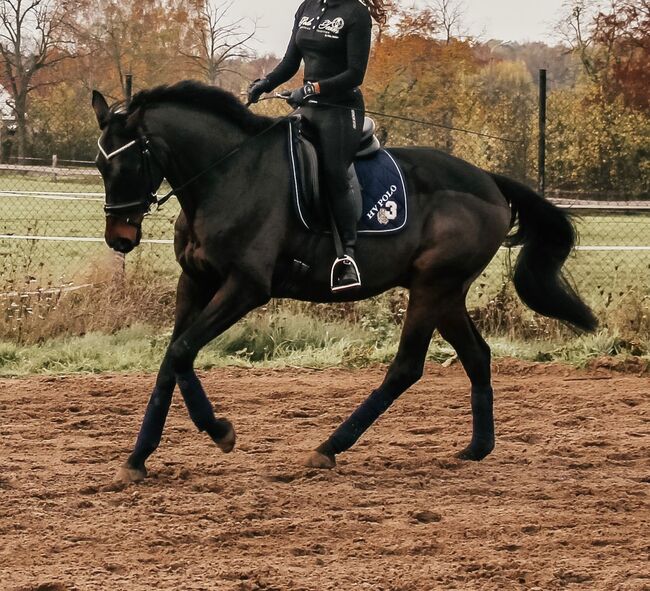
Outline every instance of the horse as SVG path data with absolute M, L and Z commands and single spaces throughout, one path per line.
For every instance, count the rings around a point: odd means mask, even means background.
M 155 192 L 166 178 L 182 207 L 175 225 L 174 249 L 181 271 L 177 287 L 174 327 L 132 453 L 118 471 L 118 479 L 135 483 L 147 476 L 145 461 L 158 448 L 174 390 L 178 385 L 193 424 L 227 454 L 235 447 L 236 435 L 230 420 L 216 416 L 193 366 L 199 350 L 253 310 L 278 297 L 325 303 L 366 299 L 398 286 L 408 289 L 409 299 L 397 353 L 380 385 L 325 441 L 309 454 L 305 464 L 313 468 L 333 469 L 338 455 L 348 450 L 402 393 L 422 377 L 429 343 L 435 330 L 454 348 L 471 384 L 472 435 L 469 444 L 456 456 L 465 460 L 482 461 L 495 447 L 490 349 L 465 308 L 467 292 L 503 244 L 521 247 L 513 273 L 514 287 L 524 303 L 539 314 L 560 320 L 584 331 L 595 330 L 597 318 L 566 279 L 562 267 L 575 245 L 576 235 L 570 216 L 521 183 L 480 169 L 454 156 L 426 147 L 390 147 L 390 153 L 402 168 L 408 189 L 409 222 L 401 233 L 388 236 L 360 236 L 356 257 L 363 276 L 362 288 L 353 293 L 331 293 L 329 271 L 335 250 L 330 236 L 306 230 L 299 222 L 293 206 L 287 142 L 287 119 L 256 115 L 231 93 L 192 80 L 138 91 L 130 102 L 110 106 L 100 92 L 93 91 L 92 104 L 101 132 L 96 163 L 105 184 L 105 242 L 117 252 L 128 253 L 140 244 L 143 219 L 156 199 Z M 309 273 L 295 273 L 295 261 L 309 261 Z

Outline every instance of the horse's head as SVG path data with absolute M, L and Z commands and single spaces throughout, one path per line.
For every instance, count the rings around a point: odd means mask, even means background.
M 105 202 L 104 209 L 106 216 L 105 239 L 110 248 L 123 253 L 128 253 L 141 243 L 141 225 L 152 204 L 156 202 L 155 192 L 163 180 L 163 175 L 149 148 L 149 141 L 139 124 L 139 113 L 128 114 L 125 108 L 110 108 L 102 94 L 94 90 L 92 100 L 92 104 L 101 132 L 98 142 L 99 152 L 96 159 L 96 164 L 102 176 L 105 188 Z

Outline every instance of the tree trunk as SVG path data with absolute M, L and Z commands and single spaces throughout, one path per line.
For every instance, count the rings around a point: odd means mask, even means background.
M 16 133 L 18 153 L 18 161 L 23 164 L 27 149 L 27 121 L 26 112 L 27 102 L 26 97 L 22 96 L 16 98 L 14 110 L 15 112 L 17 129 Z

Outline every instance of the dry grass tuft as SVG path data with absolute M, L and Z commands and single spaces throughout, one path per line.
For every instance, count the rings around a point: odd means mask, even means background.
M 127 278 L 114 258 L 94 261 L 75 275 L 75 282 L 62 286 L 47 285 L 36 289 L 29 275 L 18 280 L 14 277 L 7 280 L 0 290 L 0 340 L 10 341 L 20 344 L 38 343 L 60 336 L 81 336 L 91 332 L 101 332 L 110 334 L 136 323 L 144 323 L 160 327 L 169 325 L 173 316 L 175 291 L 168 278 L 161 278 L 154 273 L 140 271 Z
M 174 282 L 168 275 L 161 276 L 144 265 L 135 265 L 125 274 L 121 264 L 114 255 L 91 262 L 74 274 L 74 283 L 61 289 L 52 282 L 43 289 L 34 288 L 36 274 L 28 272 L 24 266 L 7 274 L 6 266 L 3 275 L 4 285 L 0 285 L 0 341 L 26 345 L 43 342 L 59 336 L 82 336 L 89 333 L 113 334 L 137 324 L 168 331 L 172 326 L 175 295 Z M 324 306 L 287 300 L 275 301 L 251 315 L 261 330 L 265 325 L 254 319 L 294 316 L 310 320 L 309 329 L 318 333 L 324 323 L 338 323 L 359 328 L 376 343 L 396 343 L 408 303 L 408 291 L 397 288 L 373 299 L 352 304 L 340 304 Z M 536 315 L 519 300 L 511 283 L 504 279 L 500 288 L 487 303 L 471 311 L 471 315 L 485 337 L 509 339 L 515 342 L 568 342 L 576 337 L 575 331 L 559 322 Z M 605 301 L 595 310 L 601 322 L 600 330 L 615 338 L 622 349 L 645 355 L 650 335 L 650 296 L 632 290 L 619 299 Z M 302 326 L 301 335 L 308 329 Z

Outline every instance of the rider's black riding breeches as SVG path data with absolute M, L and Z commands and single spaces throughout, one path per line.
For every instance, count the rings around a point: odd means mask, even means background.
M 300 110 L 317 133 L 317 144 L 327 197 L 331 202 L 335 219 L 344 244 L 352 247 L 356 239 L 357 211 L 348 176 L 348 170 L 359 147 L 362 134 L 365 115 L 365 106 L 361 91 L 357 89 L 347 101 L 333 100 L 322 98 L 322 102 L 336 104 L 336 107 L 306 104 Z

